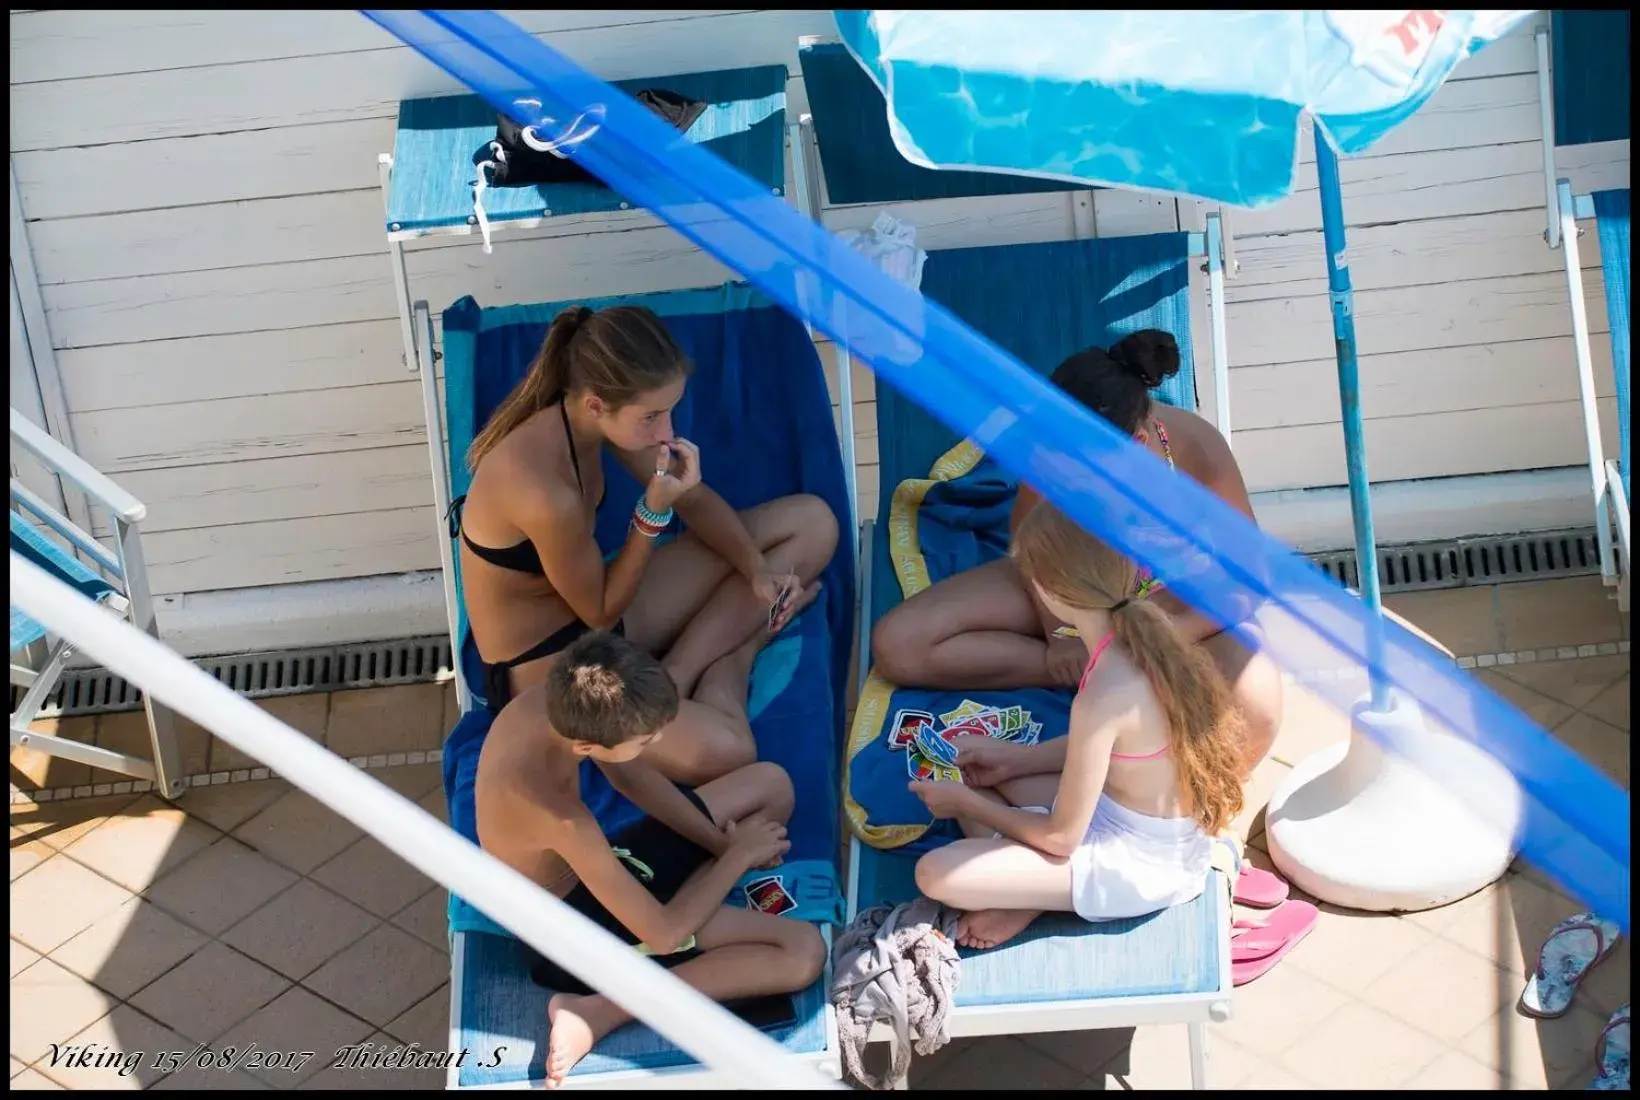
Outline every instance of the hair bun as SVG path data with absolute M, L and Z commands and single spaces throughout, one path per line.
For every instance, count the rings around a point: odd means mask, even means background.
M 561 327 L 565 332 L 566 337 L 571 336 L 593 315 L 594 310 L 584 305 L 565 308 L 557 315 L 552 323 L 552 327 Z
M 1178 373 L 1181 363 L 1177 342 L 1173 334 L 1157 329 L 1144 329 L 1128 335 L 1109 349 L 1109 357 L 1125 370 L 1142 381 L 1147 388 L 1158 388 L 1166 379 Z

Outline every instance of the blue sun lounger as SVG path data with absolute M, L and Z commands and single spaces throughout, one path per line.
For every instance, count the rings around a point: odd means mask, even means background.
M 109 510 L 116 536 L 113 553 L 29 489 L 14 475 L 11 480 L 10 540 L 13 551 L 88 598 L 129 619 L 139 628 L 157 636 L 138 526 L 147 511 L 141 503 L 13 408 L 11 412 L 11 438 L 63 481 L 85 491 L 90 501 Z M 143 694 L 151 754 L 147 758 L 32 731 L 30 727 L 59 684 L 73 649 L 68 640 L 51 635 L 42 625 L 13 605 L 10 612 L 11 686 L 21 693 L 11 712 L 11 744 L 115 773 L 128 778 L 110 787 L 155 792 L 171 800 L 185 792 L 172 714 Z M 48 537 L 47 529 L 68 544 Z M 97 565 L 92 569 L 76 552 Z
M 938 713 L 968 697 L 990 704 L 1022 701 L 1050 726 L 1069 704 L 1046 693 L 906 691 L 868 672 L 870 628 L 901 599 L 942 578 L 1004 553 L 1014 483 L 927 413 L 879 379 L 877 401 L 881 504 L 868 533 L 862 576 L 859 669 L 863 682 L 849 745 L 845 800 L 850 823 L 849 917 L 878 903 L 908 901 L 917 895 L 913 874 L 916 856 L 955 834 L 929 823 L 919 804 L 907 803 L 897 755 L 882 749 L 883 729 L 902 706 Z M 953 1036 L 1013 1034 L 1172 1023 L 1189 1026 L 1193 1083 L 1205 1087 L 1205 1024 L 1230 1016 L 1229 891 L 1224 875 L 1217 871 L 1199 900 L 1142 919 L 1090 924 L 1068 914 L 1045 916 L 1001 949 L 966 950 L 950 1028 Z M 1189 312 L 1189 265 L 1203 257 L 1222 272 L 1222 253 L 1203 234 L 1172 234 L 930 251 L 921 291 L 1032 367 L 1045 373 L 1073 351 L 1149 326 L 1172 331 L 1181 345 L 1182 369 L 1160 392 L 1161 399 L 1192 409 L 1197 404 Z M 919 169 L 900 158 L 889 140 L 879 92 L 841 46 L 811 43 L 799 49 L 827 193 L 832 203 L 895 202 L 1068 190 L 1066 186 L 1018 177 Z M 895 210 L 915 223 L 915 210 Z
M 1545 165 L 1549 220 L 1546 241 L 1561 248 L 1571 308 L 1574 348 L 1584 420 L 1603 579 L 1617 588 L 1620 606 L 1627 611 L 1630 565 L 1630 190 L 1626 187 L 1628 149 L 1622 151 L 1624 186 L 1577 192 L 1570 179 L 1559 177 L 1554 150 L 1629 139 L 1629 13 L 1624 11 L 1556 11 L 1550 13 L 1549 27 L 1538 29 L 1539 81 L 1545 119 Z M 1578 240 L 1578 222 L 1595 221 L 1607 309 L 1618 436 L 1618 458 L 1607 460 L 1601 436 L 1598 391 Z M 1551 52 L 1557 65 L 1551 74 Z
M 460 573 L 442 514 L 468 484 L 465 450 L 489 415 L 523 374 L 555 313 L 569 305 L 643 304 L 660 314 L 696 366 L 684 400 L 674 413 L 677 430 L 702 446 L 704 479 L 736 509 L 797 492 L 813 493 L 831 504 L 842 531 L 853 530 L 848 493 L 824 375 L 806 326 L 743 283 L 592 300 L 484 308 L 467 296 L 442 314 L 443 395 L 434 383 L 435 330 L 427 303 L 410 300 L 402 244 L 421 237 L 525 227 L 568 215 L 636 217 L 622 195 L 583 182 L 475 191 L 474 155 L 495 133 L 495 113 L 474 95 L 402 103 L 394 155 L 383 160 L 387 235 L 399 283 L 407 356 L 421 372 L 433 459 L 446 595 L 464 713 L 444 744 L 443 769 L 451 826 L 476 843 L 472 788 L 479 752 L 491 721 L 460 597 Z M 794 845 L 781 872 L 800 907 L 792 914 L 829 930 L 843 918 L 838 763 L 855 603 L 852 556 L 844 546 L 822 577 L 824 594 L 761 653 L 753 672 L 749 709 L 760 758 L 781 763 L 795 780 L 798 803 L 788 830 Z M 452 965 L 450 1049 L 476 1052 L 448 1073 L 451 1088 L 537 1088 L 543 1083 L 549 993 L 528 977 L 527 948 L 458 896 L 448 903 Z M 708 104 L 686 135 L 779 193 L 785 188 L 785 67 L 777 66 L 619 82 L 627 92 L 658 86 Z M 566 1086 L 613 1088 L 729 1085 L 640 1022 L 610 1034 L 572 1073 Z M 827 976 L 794 997 L 795 1020 L 769 1032 L 788 1049 L 840 1077 L 841 1070 Z M 605 456 L 608 507 L 600 513 L 595 536 L 607 551 L 624 541 L 628 503 L 641 491 L 627 472 Z M 590 767 L 583 775 L 583 795 L 606 830 L 618 829 L 638 812 Z

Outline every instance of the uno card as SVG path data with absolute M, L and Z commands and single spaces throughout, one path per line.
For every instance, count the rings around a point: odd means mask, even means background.
M 932 725 L 919 726 L 915 734 L 915 747 L 925 758 L 939 766 L 952 767 L 956 764 L 957 750 L 949 739 L 951 735 L 949 731 L 936 731 Z
M 965 698 L 958 707 L 939 716 L 943 724 L 949 726 L 959 722 L 969 717 L 980 713 L 987 709 L 983 705 Z
M 948 781 L 962 783 L 963 779 L 960 769 L 953 766 L 937 766 L 932 778 L 937 781 Z
M 949 725 L 941 732 L 944 737 L 948 739 L 960 736 L 970 736 L 989 737 L 994 736 L 993 730 L 981 721 L 971 718 Z
M 904 750 L 913 743 L 919 729 L 925 727 L 932 729 L 934 725 L 934 716 L 930 713 L 912 709 L 902 709 L 895 714 L 889 733 L 888 745 L 891 750 Z
M 1001 712 L 993 708 L 972 717 L 967 721 L 980 723 L 987 728 L 990 736 L 995 737 L 1002 733 L 1004 726 L 1004 720 Z
M 926 757 L 913 745 L 907 752 L 907 772 L 911 780 L 916 781 L 932 780 L 935 776 L 936 765 Z
M 797 904 L 783 885 L 783 876 L 770 876 L 746 884 L 742 889 L 750 906 L 758 911 L 772 915 L 782 915 L 796 908 Z
M 1004 732 L 1010 733 L 1023 729 L 1030 720 L 1029 712 L 1020 706 L 1014 705 L 1008 707 L 1001 711 L 1003 728 Z

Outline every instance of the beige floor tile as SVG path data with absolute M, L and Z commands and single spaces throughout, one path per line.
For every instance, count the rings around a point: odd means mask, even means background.
M 184 810 L 149 795 L 65 849 L 65 855 L 129 889 L 140 892 L 221 836 L 217 831 L 199 822 L 188 819 Z
M 135 898 L 100 920 L 55 950 L 51 956 L 66 968 L 121 999 L 125 999 L 207 944 L 207 938 L 141 898 Z
M 10 755 L 13 782 L 26 791 L 77 786 L 94 782 L 92 769 L 87 765 L 51 755 L 32 748 L 12 748 Z M 30 731 L 87 744 L 95 743 L 95 718 L 89 717 L 40 718 L 29 725 Z
M 308 873 L 362 836 L 362 831 L 302 791 L 293 790 L 234 830 L 233 835 L 278 862 L 302 874 Z
M 449 979 L 448 956 L 393 926 L 384 924 L 333 958 L 303 982 L 304 986 L 379 1027 L 389 1023 Z
M 201 1068 L 195 1065 L 189 1065 L 165 1076 L 150 1087 L 150 1091 L 169 1090 L 202 1090 L 269 1091 L 271 1087 L 242 1070 L 225 1071 L 214 1068 Z
M 444 689 L 443 694 L 444 703 L 442 717 L 442 729 L 446 736 L 458 722 L 461 716 L 455 681 L 451 679 L 442 685 Z
M 371 776 L 412 801 L 418 801 L 431 792 L 442 789 L 442 775 L 440 762 L 394 766 L 370 771 Z
M 1266 822 L 1265 810 L 1270 799 L 1291 771 L 1290 765 L 1272 757 L 1268 757 L 1257 765 L 1243 788 L 1243 808 L 1231 824 L 1231 831 L 1244 841 L 1263 836 Z
M 908 1076 L 908 1083 L 911 1089 L 926 1088 L 926 1082 L 969 1050 L 993 1044 L 996 1040 L 991 1037 L 968 1037 L 953 1039 L 928 1056 L 912 1056 Z M 880 1042 L 868 1046 L 862 1057 L 864 1066 L 868 1072 L 879 1076 L 887 1071 L 888 1065 L 888 1044 Z
M 350 757 L 436 749 L 441 746 L 444 734 L 442 686 L 436 682 L 335 692 L 332 698 L 330 719 L 325 742 L 337 754 Z
M 1123 1088 L 1131 1090 L 1190 1090 L 1192 1086 L 1188 1029 L 1185 1025 L 1142 1026 L 1134 1030 L 1132 1042 L 1117 1054 L 1116 1058 L 1101 1070 L 1103 1075 L 1116 1080 L 1107 1083 L 1107 1088 Z
M 11 1079 L 9 1086 L 11 1090 L 59 1090 L 63 1088 L 43 1075 L 31 1069 L 26 1069 Z
M 46 954 L 133 898 L 131 893 L 70 859 L 58 855 L 10 885 L 10 935 L 39 952 Z
M 1264 1091 L 1317 1091 L 1317 1085 L 1303 1079 L 1275 1062 L 1250 1055 L 1255 1061 L 1255 1067 L 1234 1087 L 1241 1091 L 1257 1092 Z
M 132 755 L 144 760 L 153 760 L 154 753 L 145 710 L 137 710 L 100 715 L 97 719 L 96 738 L 100 747 Z M 208 766 L 210 736 L 205 730 L 186 718 L 176 715 L 174 721 L 181 776 L 190 776 L 205 772 Z
M 1267 1064 L 1264 1059 L 1221 1036 L 1210 1035 L 1208 1040 L 1207 1081 L 1209 1089 L 1224 1090 L 1240 1088 L 1243 1082 Z
M 1627 731 L 1619 729 L 1584 713 L 1578 713 L 1554 728 L 1554 736 L 1588 763 L 1599 768 L 1627 790 L 1630 784 L 1630 736 Z
M 298 876 L 232 837 L 224 837 L 154 885 L 147 895 L 155 903 L 191 925 L 215 936 L 222 933 L 295 882 Z
M 301 880 L 222 935 L 223 941 L 292 979 L 301 979 L 370 931 L 380 921 L 366 911 L 310 880 Z
M 1524 874 L 1512 872 L 1496 887 L 1502 906 L 1472 906 L 1440 930 L 1441 937 L 1502 966 L 1518 979 L 1524 975 L 1528 964 L 1535 966 L 1538 953 L 1549 932 L 1563 919 L 1581 910 L 1581 906 Z
M 1400 914 L 1401 918 L 1438 935 L 1461 920 L 1480 921 L 1489 913 L 1496 921 L 1498 908 L 1507 906 L 1508 898 L 1500 882 L 1493 882 L 1465 897 L 1436 908 Z M 1491 957 L 1486 951 L 1476 953 Z
M 426 893 L 435 883 L 373 837 L 365 836 L 314 871 L 313 879 L 384 919 L 400 911 L 412 901 Z
M 106 822 L 126 808 L 150 796 L 131 794 L 94 798 L 78 798 L 62 802 L 38 804 L 30 808 L 12 807 L 10 822 L 14 830 L 13 839 L 20 835 L 39 841 L 58 851 L 63 850 Z
M 1519 995 L 1515 977 L 1490 961 L 1437 937 L 1394 965 L 1390 971 L 1367 987 L 1361 1000 L 1417 1030 L 1452 1045 Z
M 37 962 L 10 981 L 10 1054 L 27 1064 L 34 1064 L 49 1054 L 52 1043 L 62 1044 L 107 1013 L 116 1003 L 100 990 L 47 958 Z
M 1235 990 L 1233 996 L 1233 1017 L 1228 1023 L 1210 1025 L 1210 1043 L 1222 1037 L 1251 1053 L 1267 1059 L 1275 1056 L 1293 1045 L 1346 1004 L 1348 999 L 1344 993 L 1292 965 L 1292 959 L 1305 944 L 1256 981 Z
M 388 1066 L 353 1065 L 344 1059 L 341 1064 L 331 1064 L 298 1086 L 301 1090 L 440 1090 L 445 1088 L 447 1070 L 433 1066 L 404 1068 Z M 394 1037 L 382 1032 L 376 1032 L 366 1041 L 371 1045 L 367 1054 L 385 1054 L 389 1056 L 402 1048 Z
M 284 723 L 318 741 L 322 740 L 328 717 L 330 693 L 318 692 L 288 696 L 279 696 L 257 700 L 259 706 Z M 265 762 L 241 751 L 220 738 L 212 737 L 210 770 L 214 772 L 265 766 Z
M 990 1037 L 943 1065 L 917 1087 L 929 1090 L 998 1090 L 1069 1089 L 1081 1084 L 1084 1075 L 1033 1048 L 1015 1036 Z
M 1615 602 L 1599 577 L 1578 577 L 1543 581 L 1511 583 L 1496 586 L 1498 618 L 1504 641 L 1501 651 L 1617 641 L 1623 637 L 1622 621 Z
M 1444 590 L 1421 591 L 1388 595 L 1383 601 L 1386 608 L 1405 618 L 1456 656 L 1498 652 L 1502 649 L 1496 598 L 1498 588 L 1511 586 L 1479 586 Z
M 96 1052 L 98 1065 L 80 1067 L 65 1057 L 54 1066 L 49 1055 L 35 1065 L 38 1070 L 70 1090 L 137 1091 L 147 1088 L 164 1076 L 162 1069 L 156 1067 L 158 1055 L 167 1051 L 188 1053 L 194 1045 L 174 1032 L 123 1003 L 68 1041 Z
M 1548 696 L 1494 669 L 1478 669 L 1476 674 L 1483 684 L 1544 728 L 1552 728 L 1575 712 L 1575 708 Z
M 1603 692 L 1585 708 L 1589 714 L 1626 732 L 1630 731 L 1630 693 L 1632 689 L 1632 680 L 1626 674 Z
M 1306 1080 L 1352 1089 L 1397 1089 L 1446 1050 L 1444 1044 L 1417 1029 L 1359 1002 L 1352 1002 L 1309 1030 L 1305 1037 L 1280 1056 L 1280 1064 Z
M 1498 671 L 1507 678 L 1574 709 L 1583 709 L 1595 700 L 1600 694 L 1627 674 L 1630 662 L 1630 655 L 1620 654 L 1502 666 Z
M 28 1067 L 13 1056 L 10 1060 L 10 1077 L 14 1078 Z
M 1286 684 L 1283 722 L 1270 756 L 1290 766 L 1297 764 L 1318 750 L 1348 739 L 1350 732 L 1348 716 L 1311 690 L 1299 684 Z
M 1607 1019 L 1574 1002 L 1567 1014 L 1557 1019 L 1540 1021 L 1525 1017 L 1512 1005 L 1477 1027 L 1456 1046 L 1461 1052 L 1494 1070 L 1502 1069 L 1515 1087 L 1526 1089 L 1557 1088 L 1568 1082 L 1581 1089 L 1588 1083 L 1582 1078 L 1592 1074 L 1595 1042 Z
M 1134 1039 L 1135 1027 L 1049 1032 L 1018 1036 L 1026 1044 L 1086 1076 L 1100 1071 L 1119 1058 L 1124 1058 Z
M 9 976 L 14 977 L 40 958 L 39 954 L 15 939 L 10 939 L 10 967 Z
M 231 832 L 291 790 L 291 785 L 284 780 L 271 779 L 259 781 L 232 783 L 190 789 L 179 804 L 190 816 L 225 832 Z
M 393 923 L 438 949 L 447 951 L 449 946 L 448 923 L 448 893 L 441 887 L 436 887 L 392 917 Z
M 1449 1050 L 1409 1080 L 1406 1087 L 1410 1091 L 1430 1090 L 1451 1091 L 1498 1091 L 1515 1087 L 1507 1076 L 1497 1070 L 1457 1050 Z
M 1315 928 L 1281 965 L 1290 964 L 1351 995 L 1358 996 L 1372 983 L 1433 938 L 1433 934 L 1411 922 L 1388 914 L 1366 913 L 1323 905 Z
M 56 854 L 55 850 L 42 842 L 20 838 L 11 840 L 10 855 L 10 881 L 14 881 Z
M 450 1022 L 451 1018 L 450 987 L 446 983 L 388 1024 L 385 1030 L 393 1039 L 405 1044 L 416 1043 L 426 1050 L 441 1050 L 452 1049 L 450 1042 Z
M 290 984 L 288 980 L 246 956 L 218 942 L 213 942 L 131 998 L 132 1005 L 196 1042 L 211 1041 L 280 995 Z
M 243 1045 L 254 1041 L 261 1049 L 314 1054 L 291 1069 L 290 1064 L 251 1071 L 252 1075 L 279 1089 L 288 1089 L 320 1073 L 333 1061 L 338 1048 L 360 1041 L 373 1030 L 369 1025 L 296 985 L 222 1037 L 220 1045 Z

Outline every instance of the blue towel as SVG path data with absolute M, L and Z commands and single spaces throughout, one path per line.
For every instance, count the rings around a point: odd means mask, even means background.
M 10 513 L 10 546 L 14 552 L 90 599 L 100 601 L 115 590 L 111 584 L 21 515 L 14 511 Z M 10 647 L 14 653 L 41 638 L 47 633 L 43 626 L 13 606 L 11 610 Z
M 645 304 L 662 317 L 695 367 L 683 400 L 672 413 L 676 431 L 701 446 L 704 481 L 738 509 L 802 491 L 817 495 L 831 506 L 843 531 L 851 530 L 839 447 L 820 361 L 802 324 L 741 283 L 722 287 L 586 301 L 593 308 L 619 303 Z M 822 575 L 823 595 L 764 650 L 755 666 L 749 708 L 760 759 L 779 762 L 793 778 L 797 799 L 789 830 L 792 847 L 782 873 L 800 908 L 793 915 L 816 920 L 840 920 L 842 903 L 836 864 L 840 848 L 838 755 L 849 652 L 854 585 L 845 542 Z M 568 302 L 481 310 L 469 296 L 445 312 L 446 395 L 453 496 L 462 494 L 470 481 L 464 454 L 475 432 L 526 371 L 551 320 Z M 443 772 L 453 828 L 476 842 L 471 783 L 492 714 L 480 703 L 455 726 L 446 743 Z M 606 493 L 594 534 L 606 554 L 624 542 L 632 504 L 642 489 L 625 469 L 605 453 Z M 582 767 L 582 796 L 607 835 L 635 822 L 640 814 L 589 762 Z M 460 899 L 451 897 L 450 918 L 454 930 L 500 930 Z M 463 665 L 469 685 L 476 685 L 477 655 L 462 613 Z
M 936 847 L 961 835 L 954 821 L 934 821 L 920 800 L 908 790 L 907 752 L 891 748 L 889 736 L 901 711 L 911 709 L 938 717 L 956 709 L 966 700 L 998 708 L 1020 705 L 1041 728 L 1040 740 L 1050 740 L 1066 733 L 1072 691 L 1022 688 L 1009 691 L 936 691 L 896 686 L 873 672 L 862 689 L 849 742 L 846 810 L 855 833 L 870 845 L 916 853 Z M 1018 484 L 970 443 L 962 443 L 935 463 L 928 479 L 907 479 L 893 493 L 884 538 L 897 586 L 910 596 L 950 576 L 1001 558 L 1007 551 L 1009 517 Z

